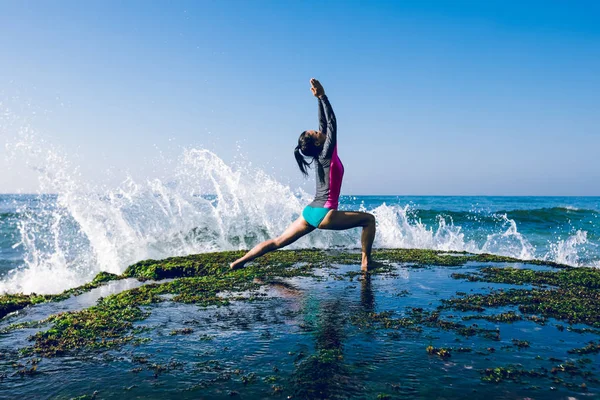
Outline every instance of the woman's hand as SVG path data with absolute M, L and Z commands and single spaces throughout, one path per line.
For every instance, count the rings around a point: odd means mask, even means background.
M 324 89 L 320 82 L 314 78 L 311 78 L 310 82 L 311 86 L 311 91 L 315 97 L 320 97 L 325 95 Z

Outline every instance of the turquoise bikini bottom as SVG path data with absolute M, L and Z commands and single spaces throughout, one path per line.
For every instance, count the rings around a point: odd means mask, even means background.
M 331 209 L 327 208 L 306 206 L 302 213 L 303 218 L 313 227 L 318 228 L 319 225 Z

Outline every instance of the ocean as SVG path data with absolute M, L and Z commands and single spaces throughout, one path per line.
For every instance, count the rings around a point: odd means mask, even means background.
M 258 169 L 230 166 L 209 150 L 190 149 L 185 151 L 170 177 L 136 181 L 130 178 L 117 187 L 107 188 L 79 182 L 76 174 L 69 175 L 59 168 L 41 177 L 42 187 L 56 194 L 32 195 L 0 194 L 0 292 L 55 293 L 89 282 L 100 270 L 119 274 L 135 261 L 224 250 L 247 249 L 261 241 L 279 234 L 300 214 L 303 207 L 311 201 L 312 194 L 291 188 Z M 359 210 L 373 213 L 377 219 L 376 248 L 420 248 L 489 253 L 527 259 L 550 260 L 575 266 L 600 267 L 600 197 L 582 197 L 370 196 L 344 195 L 340 200 L 340 210 Z M 288 248 L 360 248 L 360 229 L 339 232 L 315 231 Z
M 259 289 L 218 294 L 235 300 L 221 307 L 205 301 L 219 299 L 202 285 L 210 276 L 156 282 L 125 279 L 111 282 L 66 300 L 33 305 L 9 314 L 0 321 L 0 385 L 6 398 L 71 398 L 79 396 L 106 398 L 221 398 L 239 395 L 248 398 L 286 397 L 305 398 L 528 398 L 549 399 L 598 395 L 600 390 L 596 370 L 600 356 L 592 347 L 598 337 L 597 318 L 578 324 L 564 316 L 543 317 L 554 310 L 551 296 L 540 308 L 527 309 L 541 300 L 515 294 L 521 304 L 493 304 L 487 309 L 440 309 L 448 299 L 502 293 L 531 293 L 532 285 L 470 281 L 454 274 L 478 274 L 491 263 L 469 261 L 455 266 L 392 263 L 389 269 L 358 277 L 359 265 L 333 263 L 315 269 L 312 276 L 270 276 L 267 267 L 263 275 L 223 274 L 223 282 L 247 279 Z M 0 292 L 57 293 L 88 282 L 100 271 L 120 273 L 136 261 L 223 250 L 246 249 L 283 231 L 312 199 L 312 193 L 292 188 L 251 165 L 228 165 L 211 151 L 190 148 L 165 173 L 142 180 L 130 178 L 115 186 L 90 183 L 56 153 L 32 152 L 43 156 L 37 167 L 44 195 L 0 195 Z M 600 267 L 599 230 L 600 197 L 352 196 L 341 197 L 340 209 L 372 212 L 378 221 L 375 248 L 422 248 L 499 254 L 525 259 L 544 259 L 576 266 Z M 360 246 L 360 228 L 347 231 L 314 231 L 288 248 L 354 249 Z M 593 306 L 594 286 L 582 284 L 590 275 L 568 278 L 560 295 L 567 310 Z M 31 353 L 37 338 L 56 334 L 74 350 L 53 358 Z M 550 272 L 550 266 L 495 262 L 490 265 Z M 185 284 L 196 284 L 185 298 L 176 293 Z M 142 293 L 140 286 L 156 291 L 150 304 Z M 436 348 L 451 352 L 451 357 L 435 355 Z M 553 288 L 536 287 L 536 292 L 557 293 Z M 120 319 L 140 313 L 131 323 Z M 119 332 L 121 322 L 132 325 Z M 499 322 L 508 315 L 517 319 Z

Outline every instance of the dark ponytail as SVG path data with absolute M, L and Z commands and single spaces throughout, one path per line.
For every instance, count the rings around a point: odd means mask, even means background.
M 298 143 L 294 151 L 294 155 L 300 170 L 305 176 L 308 176 L 308 167 L 316 160 L 318 176 L 321 183 L 325 181 L 323 166 L 318 162 L 318 158 L 323 148 L 323 145 L 316 146 L 313 138 L 305 131 L 299 136 Z M 310 163 L 306 161 L 305 157 L 312 157 L 313 159 Z
M 296 146 L 294 153 L 295 158 L 301 171 L 303 175 L 308 176 L 307 167 L 309 167 L 311 163 L 306 162 L 306 161 L 303 156 L 300 152 L 300 147 Z

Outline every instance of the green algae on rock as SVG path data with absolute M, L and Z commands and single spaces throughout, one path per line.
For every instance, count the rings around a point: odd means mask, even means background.
M 509 311 L 509 312 L 491 315 L 473 315 L 463 316 L 461 320 L 483 319 L 492 322 L 496 322 L 511 323 L 516 321 L 520 321 L 523 319 L 522 316 L 517 314 L 513 311 Z M 465 296 L 464 292 L 462 295 Z
M 430 345 L 426 348 L 426 352 L 431 355 L 436 355 L 442 359 L 447 359 L 451 357 L 451 350 L 446 348 L 436 348 Z
M 386 370 L 397 360 L 441 370 L 465 363 L 472 365 L 469 379 L 498 383 L 507 381 L 548 386 L 531 380 L 550 380 L 552 385 L 577 392 L 586 381 L 591 393 L 595 393 L 594 370 L 596 342 L 567 353 L 572 347 L 585 345 L 590 339 L 573 334 L 575 343 L 568 342 L 543 358 L 534 356 L 540 351 L 539 336 L 515 333 L 523 326 L 531 328 L 531 322 L 551 324 L 549 311 L 530 313 L 525 307 L 536 306 L 531 297 L 555 290 L 573 296 L 594 294 L 594 271 L 572 274 L 567 267 L 541 271 L 515 272 L 510 263 L 519 263 L 522 271 L 529 263 L 503 257 L 419 250 L 378 250 L 375 257 L 388 265 L 365 274 L 359 271 L 360 253 L 351 252 L 303 250 L 273 252 L 240 270 L 230 271 L 227 265 L 242 252 L 227 252 L 140 262 L 129 267 L 124 275 L 100 277 L 97 281 L 128 278 L 142 280 L 164 279 L 101 298 L 92 308 L 53 315 L 47 319 L 41 331 L 31 337 L 33 343 L 23 354 L 47 357 L 69 355 L 63 359 L 115 359 L 128 378 L 123 381 L 122 390 L 130 390 L 132 382 L 147 382 L 146 378 L 160 386 L 168 382 L 195 382 L 192 386 L 170 389 L 247 397 L 252 394 L 303 397 L 348 398 L 351 393 L 363 393 L 367 381 L 361 382 L 357 372 L 370 374 L 382 359 L 385 385 L 379 384 L 371 394 L 385 396 L 390 389 L 406 394 L 429 393 L 426 388 L 408 383 L 405 375 L 400 386 L 397 374 L 386 377 Z M 495 285 L 469 283 L 504 279 L 504 269 L 514 284 L 524 283 L 535 287 L 498 290 Z M 593 335 L 598 329 L 570 327 L 564 325 L 561 330 L 533 327 L 560 337 L 571 330 Z M 28 314 L 16 318 L 17 323 L 4 328 L 10 330 L 38 326 L 38 322 L 21 322 L 33 316 Z M 48 379 L 46 365 L 61 365 L 61 359 L 41 364 L 40 376 L 32 379 Z M 466 263 L 469 274 L 454 274 L 463 282 L 451 281 L 450 273 Z M 506 365 L 518 350 L 522 349 L 516 358 L 525 365 Z M 236 351 L 248 352 L 254 356 L 242 363 Z M 500 324 L 518 323 L 511 327 L 501 325 L 505 342 L 489 343 L 500 339 Z M 453 310 L 486 310 L 485 314 L 454 312 Z M 507 306 L 515 311 L 503 309 L 491 314 L 496 306 Z M 373 359 L 365 363 L 364 358 L 373 349 Z M 561 301 L 572 303 L 577 300 L 565 296 Z M 191 307 L 176 303 L 194 304 L 203 308 Z M 20 347 L 25 337 L 17 335 Z M 591 354 L 587 365 L 583 354 Z M 232 307 L 219 308 L 238 300 Z M 143 339 L 151 342 L 137 346 Z M 193 349 L 183 355 L 183 349 Z
M 0 319 L 12 312 L 17 311 L 31 305 L 33 305 L 50 301 L 61 301 L 66 299 L 73 295 L 79 295 L 98 287 L 109 281 L 120 279 L 122 278 L 117 275 L 105 272 L 99 272 L 91 282 L 81 286 L 67 290 L 60 294 L 38 295 L 34 293 L 28 295 L 22 294 L 10 294 L 0 295 Z
M 34 344 L 30 351 L 48 357 L 85 349 L 111 348 L 134 340 L 135 334 L 134 323 L 145 319 L 149 314 L 143 307 L 168 300 L 178 302 L 204 306 L 228 304 L 231 299 L 246 300 L 258 299 L 258 294 L 229 298 L 221 295 L 226 292 L 242 292 L 261 287 L 272 277 L 312 276 L 313 269 L 340 264 L 359 264 L 360 253 L 316 250 L 283 250 L 270 253 L 258 259 L 247 268 L 231 272 L 227 265 L 243 253 L 239 251 L 201 254 L 184 257 L 174 257 L 159 261 L 147 260 L 132 265 L 120 276 L 104 273 L 99 274 L 92 282 L 59 295 L 35 296 L 9 295 L 20 308 L 36 302 L 52 301 L 89 290 L 111 280 L 132 277 L 142 280 L 175 279 L 168 282 L 149 284 L 100 299 L 96 305 L 84 310 L 53 315 L 47 321 L 53 324 L 50 329 L 33 335 Z M 386 313 L 359 316 L 353 323 L 388 328 L 404 328 L 418 331 L 424 326 L 454 331 L 463 336 L 481 335 L 496 341 L 499 336 L 497 331 L 457 323 L 440 318 L 439 311 L 424 311 L 420 309 L 411 309 L 406 317 L 396 318 Z M 410 266 L 459 266 L 469 262 L 521 262 L 513 258 L 484 254 L 476 255 L 465 253 L 410 249 L 375 250 L 374 258 L 391 263 L 399 263 Z M 525 307 L 533 305 L 526 295 L 516 296 L 504 292 L 494 295 L 472 295 L 450 300 L 444 306 L 480 310 L 491 305 L 487 296 L 491 296 L 499 304 L 521 304 Z M 579 274 L 574 276 L 585 278 L 585 282 L 595 282 L 592 275 Z M 389 273 L 392 268 L 388 267 L 372 273 Z M 568 281 L 573 288 L 573 279 L 561 278 L 558 282 Z M 518 319 L 513 315 L 506 315 L 506 321 Z M 538 275 L 526 273 L 531 281 Z M 493 271 L 501 271 L 507 268 L 497 268 Z M 560 272 L 570 273 L 570 268 Z M 579 317 L 572 321 L 582 322 Z
M 166 300 L 160 295 L 171 294 L 175 295 L 171 300 L 186 303 L 193 303 L 205 305 L 227 304 L 228 300 L 217 295 L 221 290 L 240 291 L 257 286 L 246 279 L 221 279 L 211 276 L 194 278 L 184 278 L 159 284 L 155 283 L 132 289 L 100 299 L 97 305 L 80 311 L 63 313 L 52 316 L 49 320 L 54 325 L 47 331 L 38 333 L 33 336 L 35 343 L 32 349 L 35 353 L 48 357 L 54 356 L 85 348 L 109 348 L 126 343 L 134 339 L 134 332 L 133 323 L 147 317 L 148 313 L 141 307 Z
M 395 318 L 394 313 L 390 311 L 386 311 L 379 313 L 365 313 L 352 316 L 351 321 L 356 325 L 364 328 L 383 329 L 406 329 L 410 331 L 420 332 L 425 327 L 435 328 L 447 331 L 454 331 L 459 335 L 467 337 L 478 335 L 485 338 L 496 341 L 499 340 L 499 333 L 497 330 L 478 327 L 474 325 L 467 326 L 467 325 L 451 321 L 440 317 L 439 311 L 427 311 L 420 308 L 409 308 L 406 313 L 406 316 Z
M 489 282 L 514 284 L 518 285 L 529 284 L 538 286 L 549 285 L 566 289 L 570 287 L 583 288 L 594 290 L 600 289 L 600 270 L 595 268 L 583 267 L 574 268 L 570 267 L 557 271 L 538 271 L 529 269 L 513 268 L 485 267 L 475 273 L 463 274 L 453 274 L 453 278 Z
M 184 257 L 174 257 L 161 260 L 144 260 L 132 265 L 120 276 L 105 272 L 101 272 L 89 283 L 76 288 L 70 289 L 60 294 L 50 295 L 37 295 L 9 294 L 0 296 L 0 319 L 9 313 L 31 305 L 49 301 L 60 301 L 72 295 L 78 295 L 95 288 L 109 281 L 131 277 L 137 278 L 141 280 L 175 278 L 211 275 L 223 275 L 228 273 L 228 264 L 243 255 L 243 251 L 229 251 L 192 255 Z M 409 249 L 388 249 L 384 250 L 375 250 L 373 254 L 376 259 L 384 260 L 395 263 L 406 263 L 418 265 L 459 266 L 471 261 L 480 262 L 521 262 L 520 260 L 509 257 L 486 254 L 475 255 L 462 252 L 445 252 L 433 250 Z M 360 254 L 348 252 L 329 252 L 322 250 L 280 250 L 268 254 L 256 260 L 253 264 L 261 267 L 270 266 L 278 266 L 282 276 L 290 276 L 285 271 L 285 267 L 290 267 L 297 263 L 307 263 L 313 266 L 325 267 L 335 263 L 344 264 L 354 264 L 360 262 Z M 532 260 L 527 262 L 533 264 L 540 264 L 565 267 L 556 263 Z
M 530 347 L 530 343 L 527 341 L 516 339 L 512 339 L 512 342 L 515 347 L 520 348 L 526 348 Z
M 206 253 L 181 257 L 173 257 L 162 260 L 145 260 L 132 265 L 123 273 L 123 277 L 134 277 L 140 279 L 159 279 L 220 274 L 226 274 L 230 263 L 245 253 L 241 251 L 226 251 L 224 252 Z M 373 257 L 378 260 L 396 263 L 404 263 L 425 266 L 429 265 L 448 266 L 459 266 L 471 261 L 478 262 L 491 262 L 506 263 L 523 261 L 510 257 L 487 254 L 472 254 L 464 252 L 455 252 L 420 249 L 384 249 L 373 251 Z M 252 264 L 263 267 L 267 266 L 290 267 L 297 263 L 306 263 L 321 267 L 328 266 L 332 264 L 360 264 L 360 252 L 315 250 L 280 250 L 269 253 L 255 260 Z M 566 267 L 556 263 L 532 260 L 527 263 Z
M 587 354 L 595 354 L 600 353 L 600 343 L 597 343 L 593 341 L 586 345 L 585 347 L 573 349 L 568 351 L 568 353 L 573 354 L 578 354 L 582 355 Z
M 0 318 L 2 318 L 8 314 L 19 310 L 24 308 L 28 306 L 53 300 L 55 296 L 53 295 L 42 295 L 32 294 L 28 295 L 20 294 L 6 294 L 1 296 L 0 297 Z
M 581 323 L 600 328 L 600 270 L 592 268 L 567 268 L 557 271 L 538 271 L 526 269 L 487 267 L 475 273 L 463 274 L 452 274 L 452 278 L 497 283 L 504 283 L 521 285 L 526 284 L 538 286 L 530 290 L 522 289 L 494 290 L 487 294 L 480 294 L 464 295 L 443 301 L 445 307 L 466 311 L 471 310 L 482 311 L 487 307 L 494 307 L 514 305 L 518 306 L 520 313 L 527 314 L 529 318 L 554 318 L 572 323 Z
M 485 382 L 498 383 L 502 382 L 507 380 L 517 382 L 521 382 L 523 377 L 542 377 L 546 375 L 544 373 L 532 370 L 526 370 L 519 366 L 508 365 L 510 366 L 504 367 L 488 368 L 481 372 L 482 373 L 481 380 Z

